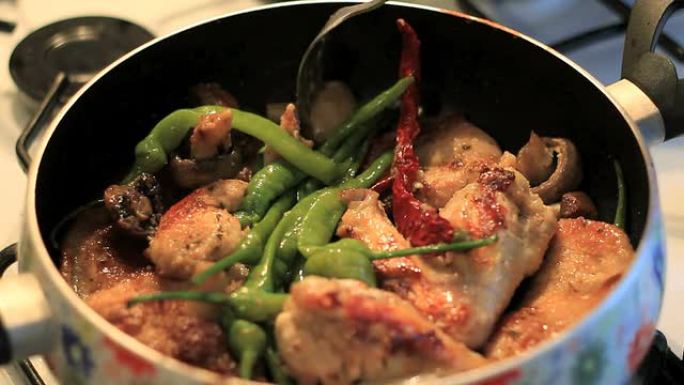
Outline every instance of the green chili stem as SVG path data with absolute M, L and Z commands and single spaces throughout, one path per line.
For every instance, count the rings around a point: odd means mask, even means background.
M 291 385 L 293 384 L 291 380 L 283 368 L 278 352 L 274 349 L 268 346 L 265 356 L 268 368 L 270 372 L 272 378 L 275 383 L 279 385 Z
M 231 300 L 229 295 L 225 293 L 213 292 L 179 291 L 165 291 L 163 292 L 159 292 L 139 295 L 129 300 L 126 306 L 130 307 L 145 302 L 168 300 L 183 300 L 203 302 L 207 303 L 225 305 L 231 305 Z
M 284 303 L 288 296 L 287 294 L 279 293 L 267 293 L 260 291 L 243 288 L 230 294 L 215 292 L 171 291 L 152 293 L 137 296 L 129 300 L 127 305 L 130 307 L 140 303 L 146 302 L 166 300 L 185 300 L 202 302 L 221 305 L 228 305 L 232 307 L 236 316 L 254 322 L 259 322 L 271 320 L 281 311 Z
M 240 357 L 239 370 L 239 376 L 244 379 L 251 379 L 254 366 L 259 358 L 259 353 L 253 350 L 247 350 L 242 353 Z
M 482 247 L 496 242 L 497 236 L 495 235 L 490 237 L 476 240 L 464 241 L 449 243 L 441 243 L 423 246 L 390 251 L 373 252 L 369 257 L 372 260 L 384 259 L 417 254 L 421 254 L 436 253 L 450 251 L 459 251 Z
M 360 108 L 353 114 L 351 118 L 340 127 L 334 133 L 318 150 L 325 155 L 330 156 L 351 133 L 355 130 L 357 126 L 366 122 L 376 116 L 384 109 L 389 107 L 398 100 L 414 79 L 410 76 L 401 79 L 390 88 L 375 97 Z
M 613 159 L 613 163 L 616 175 L 618 193 L 616 209 L 614 221 L 614 225 L 625 231 L 626 217 L 626 189 L 624 181 L 624 178 L 621 166 L 617 159 Z

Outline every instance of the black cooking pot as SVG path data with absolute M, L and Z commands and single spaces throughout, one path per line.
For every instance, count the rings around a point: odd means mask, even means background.
M 617 190 L 611 159 L 618 159 L 624 170 L 629 200 L 627 222 L 629 237 L 638 250 L 632 269 L 612 293 L 586 320 L 560 337 L 524 355 L 449 379 L 452 383 L 473 381 L 507 375 L 541 384 L 555 378 L 571 378 L 585 353 L 599 348 L 603 360 L 598 382 L 625 381 L 634 362 L 642 358 L 630 343 L 650 341 L 662 298 L 662 237 L 654 173 L 646 142 L 672 137 L 684 132 L 683 108 L 684 92 L 671 61 L 652 52 L 659 33 L 670 12 L 684 1 L 644 0 L 637 3 L 628 29 L 623 68 L 624 80 L 605 88 L 588 73 L 553 50 L 525 36 L 494 23 L 443 10 L 392 3 L 340 27 L 329 42 L 329 54 L 335 57 L 324 71 L 327 78 L 344 80 L 361 100 L 375 94 L 396 80 L 400 42 L 394 21 L 402 17 L 415 27 L 423 43 L 423 95 L 425 112 L 435 114 L 447 107 L 456 107 L 509 151 L 515 152 L 525 143 L 532 129 L 544 136 L 570 137 L 582 152 L 585 179 L 581 188 L 593 197 L 603 219 L 613 215 Z M 60 258 L 58 250 L 49 250 L 49 234 L 61 219 L 79 205 L 100 196 L 104 187 L 121 179 L 133 161 L 133 148 L 159 119 L 175 109 L 189 106 L 188 89 L 199 82 L 218 82 L 239 98 L 242 108 L 264 114 L 266 103 L 294 100 L 295 78 L 301 54 L 331 13 L 343 4 L 336 2 L 292 2 L 218 18 L 152 42 L 114 64 L 76 95 L 52 126 L 39 161 L 32 165 L 28 195 L 27 226 L 20 248 L 22 268 L 38 275 L 57 319 L 76 335 L 82 335 L 76 321 L 91 333 L 105 336 L 143 361 L 152 362 L 162 373 L 175 373 L 191 383 L 207 373 L 168 360 L 106 324 L 71 292 L 47 257 L 57 264 Z M 56 352 L 54 361 L 59 373 L 77 371 L 64 353 Z M 101 344 L 92 343 L 97 370 L 108 361 Z

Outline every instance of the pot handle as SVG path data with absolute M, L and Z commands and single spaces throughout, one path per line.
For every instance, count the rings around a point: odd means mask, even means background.
M 34 354 L 47 352 L 54 346 L 58 333 L 57 326 L 53 319 L 53 315 L 38 280 L 33 274 L 25 273 L 14 276 L 5 277 L 0 280 L 0 365 L 24 358 Z M 0 252 L 0 268 L 2 272 L 14 258 L 15 251 L 14 244 Z
M 20 164 L 24 172 L 28 171 L 31 161 L 31 157 L 29 151 L 31 145 L 41 131 L 49 122 L 56 109 L 61 106 L 62 102 L 61 100 L 66 90 L 71 84 L 66 74 L 60 72 L 55 77 L 46 95 L 42 101 L 37 111 L 22 132 L 17 141 L 15 147 L 16 154 Z
M 623 56 L 622 77 L 635 85 L 648 96 L 659 111 L 665 125 L 664 139 L 668 139 L 684 133 L 684 80 L 678 78 L 676 68 L 670 59 L 655 52 L 656 44 L 667 21 L 674 11 L 684 7 L 684 0 L 638 0 L 634 6 L 631 13 L 627 30 Z

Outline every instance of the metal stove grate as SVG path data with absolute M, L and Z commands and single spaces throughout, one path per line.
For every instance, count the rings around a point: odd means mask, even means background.
M 585 31 L 550 44 L 551 47 L 561 52 L 566 52 L 577 49 L 596 42 L 625 32 L 631 8 L 621 0 L 597 0 L 620 17 L 621 21 Z M 658 45 L 679 62 L 684 62 L 684 47 L 667 33 L 663 33 L 660 38 Z M 478 0 L 459 0 L 460 6 L 468 13 L 481 18 L 492 19 L 482 8 Z

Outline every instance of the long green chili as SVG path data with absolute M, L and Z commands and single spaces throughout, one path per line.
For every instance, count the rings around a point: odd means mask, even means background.
M 232 114 L 232 128 L 259 139 L 277 152 L 287 161 L 303 172 L 327 184 L 333 183 L 342 171 L 334 161 L 319 152 L 312 150 L 268 119 L 255 114 L 231 108 Z M 136 159 L 131 171 L 124 179 L 124 184 L 143 172 L 155 173 L 167 164 L 169 153 L 177 148 L 190 130 L 198 123 L 201 117 L 206 114 L 220 112 L 226 108 L 218 106 L 205 106 L 192 109 L 183 109 L 177 110 L 163 118 L 135 148 Z
M 287 294 L 277 293 L 268 293 L 260 291 L 247 291 L 239 288 L 237 291 L 229 294 L 218 292 L 174 291 L 166 291 L 139 295 L 129 300 L 127 305 L 130 307 L 140 303 L 153 301 L 168 300 L 185 300 L 202 302 L 221 305 L 227 305 L 231 307 L 237 317 L 254 322 L 260 322 L 272 320 L 277 314 L 281 312 L 283 305 L 288 296 Z
M 381 93 L 365 104 L 354 113 L 351 118 L 340 127 L 334 133 L 318 150 L 325 155 L 329 156 L 333 154 L 344 140 L 361 125 L 377 116 L 381 111 L 389 107 L 399 99 L 404 92 L 414 81 L 413 77 L 409 76 L 401 79 L 395 83 L 392 87 Z

